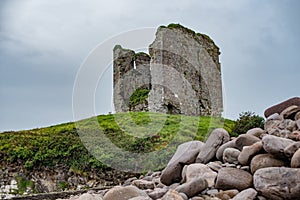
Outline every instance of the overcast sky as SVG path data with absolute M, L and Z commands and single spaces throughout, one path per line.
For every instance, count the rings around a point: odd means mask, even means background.
M 209 35 L 220 48 L 221 53 L 220 60 L 222 67 L 222 75 L 224 94 L 224 116 L 235 120 L 240 112 L 249 110 L 261 115 L 266 108 L 290 97 L 299 96 L 300 53 L 300 1 L 294 0 L 167 0 L 154 0 L 150 1 L 136 0 L 88 0 L 0 0 L 0 131 L 26 129 L 46 126 L 64 122 L 73 121 L 72 104 L 72 92 L 76 74 L 84 60 L 96 46 L 111 37 L 130 30 L 148 27 L 156 27 L 174 22 L 179 23 L 196 31 Z M 97 107 L 98 114 L 109 112 L 111 103 L 106 101 Z M 101 83 L 103 87 L 110 88 L 112 82 L 108 80 Z

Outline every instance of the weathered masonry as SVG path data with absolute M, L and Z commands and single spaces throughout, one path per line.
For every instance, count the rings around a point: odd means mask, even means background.
M 203 34 L 197 33 L 178 24 L 170 24 L 168 27 L 162 26 L 158 28 L 154 42 L 149 47 L 149 55 L 142 52 L 136 53 L 132 50 L 122 48 L 120 45 L 116 45 L 113 51 L 114 57 L 114 61 L 113 66 L 114 70 L 114 104 L 116 112 L 139 111 L 147 111 L 189 115 L 220 116 L 223 110 L 221 71 L 219 60 L 220 50 L 209 37 Z

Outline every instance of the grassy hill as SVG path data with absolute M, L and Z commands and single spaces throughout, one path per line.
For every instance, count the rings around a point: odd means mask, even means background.
M 157 113 L 140 112 L 138 113 L 123 113 L 103 115 L 79 121 L 75 123 L 68 123 L 42 128 L 13 132 L 14 131 L 0 133 L 0 162 L 3 169 L 8 166 L 21 166 L 30 171 L 42 167 L 49 167 L 62 166 L 74 171 L 86 171 L 94 169 L 103 169 L 116 166 L 121 163 L 130 162 L 134 162 L 133 158 L 127 158 L 123 155 L 119 155 L 119 151 L 141 154 L 145 154 L 160 151 L 159 156 L 153 154 L 153 159 L 160 163 L 156 168 L 163 168 L 167 161 L 166 158 L 171 157 L 175 150 L 178 144 L 195 139 L 204 141 L 211 130 L 218 127 L 223 127 L 230 133 L 235 122 L 230 120 L 218 118 L 204 117 L 196 117 L 177 115 L 169 115 Z M 111 150 L 111 143 L 118 151 Z M 110 166 L 99 161 L 99 159 L 105 163 L 110 163 Z M 168 148 L 168 152 L 163 150 Z

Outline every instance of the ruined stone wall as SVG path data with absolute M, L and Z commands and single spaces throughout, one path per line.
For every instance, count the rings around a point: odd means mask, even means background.
M 114 102 L 116 112 L 122 112 L 132 110 L 148 110 L 154 112 L 172 113 L 176 114 L 195 115 L 204 115 L 221 116 L 223 109 L 221 70 L 219 60 L 219 49 L 209 37 L 205 35 L 196 33 L 180 25 L 164 27 L 158 28 L 154 42 L 149 47 L 150 58 L 146 53 L 138 54 L 130 50 L 123 49 L 117 45 L 114 50 Z M 129 108 L 129 100 L 132 93 L 143 84 L 146 89 L 151 89 L 146 103 L 136 109 Z M 141 57 L 135 56 L 140 54 Z
M 134 91 L 139 88 L 150 90 L 151 88 L 150 62 L 150 57 L 145 53 L 136 53 L 132 50 L 124 49 L 118 44 L 114 49 L 114 63 L 113 61 L 114 69 L 114 104 L 116 112 L 137 111 L 141 111 L 147 109 L 148 104 L 132 106 L 129 104 L 130 98 Z

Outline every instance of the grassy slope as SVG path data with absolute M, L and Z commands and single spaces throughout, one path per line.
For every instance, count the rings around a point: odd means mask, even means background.
M 159 156 L 154 155 L 152 159 L 163 159 L 161 166 L 156 166 L 160 168 L 164 166 L 166 157 L 169 157 L 175 152 L 177 144 L 194 139 L 205 140 L 210 130 L 219 127 L 223 127 L 230 132 L 235 122 L 228 120 L 218 119 L 207 117 L 194 117 L 178 115 L 169 115 L 154 113 L 141 112 L 139 113 L 120 113 L 113 115 L 101 115 L 95 118 L 86 119 L 75 123 L 67 123 L 49 127 L 37 129 L 14 132 L 8 132 L 0 133 L 0 160 L 2 168 L 8 165 L 23 165 L 29 171 L 39 167 L 46 166 L 52 167 L 57 166 L 63 166 L 69 169 L 74 170 L 86 171 L 95 168 L 100 169 L 106 167 L 88 152 L 91 152 L 102 160 L 119 160 L 112 165 L 121 164 L 117 162 L 134 162 L 129 158 L 125 158 L 121 154 L 118 159 L 118 152 L 108 151 L 109 147 L 108 142 L 113 144 L 121 150 L 136 153 L 147 153 L 162 150 Z M 82 141 L 89 144 L 87 150 Z M 168 148 L 168 151 L 162 151 Z

